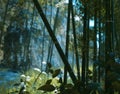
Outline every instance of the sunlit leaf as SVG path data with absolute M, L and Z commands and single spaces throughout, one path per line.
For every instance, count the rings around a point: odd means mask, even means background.
M 17 91 L 8 92 L 11 94 L 15 94 L 19 92 L 20 91 L 15 90 Z
M 28 91 L 24 91 L 24 94 L 30 94 L 30 92 Z
M 26 81 L 28 85 L 31 85 L 31 82 L 30 81 Z

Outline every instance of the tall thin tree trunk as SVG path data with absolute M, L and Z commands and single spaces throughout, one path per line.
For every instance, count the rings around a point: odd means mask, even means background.
M 67 59 L 68 59 L 68 55 L 69 45 L 69 38 L 70 24 L 70 16 L 71 4 L 69 4 L 73 1 L 71 0 L 69 0 L 68 9 L 68 15 L 67 20 L 67 24 L 66 37 L 66 45 L 65 54 Z M 64 69 L 64 84 L 67 84 L 67 66 L 65 66 Z
M 82 54 L 82 78 L 83 86 L 85 89 L 85 83 L 86 85 L 85 81 L 86 83 L 86 41 L 87 27 L 87 5 L 85 3 L 84 10 L 84 16 L 83 21 L 84 19 L 83 32 L 83 41 Z
M 97 80 L 97 71 L 96 67 L 97 57 L 97 8 L 95 6 L 94 11 L 94 54 L 93 61 L 94 59 L 93 70 L 93 81 L 96 82 Z M 97 7 L 97 1 L 95 0 L 94 3 Z
M 111 39 L 112 34 L 112 30 L 113 30 L 111 26 L 112 26 L 112 22 L 111 18 L 112 20 L 111 15 L 111 3 L 112 5 L 111 0 L 107 0 L 106 2 L 105 0 L 106 8 L 106 29 L 105 34 L 106 32 L 105 37 L 105 60 L 106 64 L 105 73 L 105 87 L 106 93 L 111 94 L 115 93 L 113 91 L 111 80 L 110 82 L 108 75 L 108 74 L 111 70 L 111 65 L 109 63 L 110 58 L 111 60 L 112 47 L 111 43 L 112 45 L 112 37 Z
M 88 75 L 89 67 L 89 15 L 90 17 L 89 13 L 89 9 L 87 9 L 87 26 L 86 39 L 86 86 L 88 84 L 88 80 L 90 79 L 88 77 L 89 73 Z
M 54 44 L 52 40 L 50 40 L 49 43 L 48 51 L 47 62 L 48 63 L 49 62 L 50 64 L 52 59 L 53 53 Z M 53 32 L 55 35 L 56 29 L 56 28 L 58 20 L 59 8 L 57 8 L 57 9 L 54 22 L 53 28 Z M 47 68 L 46 67 L 46 69 L 47 69 Z
M 74 41 L 74 46 L 75 50 L 76 62 L 77 72 L 78 80 L 80 80 L 80 67 L 79 63 L 78 50 L 77 44 L 76 33 L 75 22 L 74 17 L 74 13 L 73 9 L 74 11 L 73 7 L 72 0 L 71 0 L 71 4 L 70 2 L 71 6 L 72 20 L 73 31 Z
M 53 41 L 55 45 L 60 56 L 63 61 L 64 65 L 67 66 L 67 71 L 68 71 L 71 78 L 74 84 L 76 85 L 77 79 L 74 73 L 73 72 L 73 71 L 64 53 L 55 35 L 53 32 L 52 28 L 51 28 L 49 23 L 48 22 L 48 21 L 45 16 L 45 14 L 44 14 L 40 5 L 38 1 L 37 0 L 33 0 L 34 3 L 43 21 L 47 29 L 49 34 L 50 34 L 51 38 Z
M 98 10 L 99 14 L 98 12 L 99 16 L 98 14 L 99 21 L 98 25 L 99 33 L 99 48 L 98 59 L 100 65 L 101 62 L 100 58 L 101 54 L 101 0 L 99 0 L 99 12 Z M 101 67 L 99 64 L 98 69 L 98 82 L 100 82 L 101 78 Z
M 41 63 L 41 71 L 43 71 L 43 67 L 44 57 L 44 52 L 45 48 L 44 50 L 45 44 L 45 35 L 46 29 L 44 24 L 44 28 L 42 34 L 42 38 L 43 36 L 42 40 L 42 44 L 41 47 L 42 45 L 42 50 Z M 44 2 L 46 3 L 45 6 L 45 11 L 44 9 L 45 12 L 45 16 L 47 13 L 47 4 L 48 4 L 47 0 Z

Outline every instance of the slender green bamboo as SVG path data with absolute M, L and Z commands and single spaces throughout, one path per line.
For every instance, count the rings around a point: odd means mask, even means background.
M 47 29 L 49 34 L 50 34 L 51 38 L 53 41 L 56 47 L 58 52 L 59 52 L 59 56 L 60 55 L 62 60 L 63 60 L 64 65 L 67 66 L 67 69 L 72 80 L 75 85 L 77 81 L 77 79 L 74 73 L 73 72 L 73 71 L 64 53 L 61 47 L 60 46 L 60 45 L 54 33 L 53 32 L 52 27 L 51 29 L 50 25 L 47 20 L 44 13 L 43 12 L 41 7 L 38 1 L 37 0 L 33 0 L 34 3 L 43 21 Z
M 110 61 L 112 57 L 111 58 L 112 48 L 112 29 L 113 31 L 112 26 L 111 11 L 111 3 L 112 5 L 111 0 L 107 0 L 106 2 L 105 0 L 106 8 L 106 24 L 105 39 L 105 60 L 106 64 L 105 71 L 105 87 L 106 93 L 110 94 L 114 94 L 114 91 L 113 90 L 111 80 L 110 82 L 108 74 L 111 70 L 111 66 L 112 67 L 109 63 L 109 59 Z
M 69 47 L 69 38 L 70 24 L 70 16 L 71 4 L 72 0 L 69 0 L 68 8 L 68 12 L 67 23 L 66 36 L 66 45 L 65 54 L 67 59 L 68 59 Z M 64 69 L 64 84 L 67 84 L 67 66 L 65 66 Z

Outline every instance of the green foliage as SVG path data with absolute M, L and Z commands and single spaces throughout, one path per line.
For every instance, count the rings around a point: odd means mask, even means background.
M 54 70 L 55 73 L 56 71 L 58 72 L 56 73 L 55 74 L 54 78 L 50 78 L 52 77 L 52 73 L 48 78 L 48 74 L 45 74 L 43 71 L 43 73 L 36 71 L 32 69 L 28 71 L 24 74 L 22 74 L 20 79 L 18 81 L 14 82 L 11 83 L 12 87 L 13 88 L 11 88 L 8 90 L 6 90 L 10 93 L 8 94 L 14 94 L 12 93 L 17 94 L 20 92 L 21 88 L 21 81 L 19 81 L 21 78 L 23 83 L 24 82 L 26 88 L 24 92 L 24 94 L 40 94 L 38 93 L 43 94 L 41 93 L 48 94 L 54 94 L 54 90 L 58 87 L 60 86 L 59 79 L 56 78 L 56 77 L 58 74 L 59 76 L 58 71 L 59 70 Z M 36 84 L 35 81 L 35 79 L 36 80 Z M 37 81 L 36 79 L 37 78 Z
M 52 75 L 53 78 L 59 75 L 61 70 L 59 69 L 58 69 L 54 71 Z
M 46 92 L 50 92 L 55 90 L 55 87 L 54 86 L 49 84 L 46 84 L 38 88 L 38 90 L 42 90 Z
M 31 81 L 26 81 L 26 78 L 24 80 L 26 87 L 26 93 L 36 94 L 49 93 L 53 93 L 57 86 L 59 88 L 58 91 L 63 93 L 64 94 L 79 94 L 79 92 L 82 92 L 82 94 L 103 94 L 103 91 L 100 83 L 96 83 L 92 81 L 95 76 L 97 75 L 93 75 L 95 71 L 97 71 L 98 66 L 102 69 L 106 69 L 106 67 L 110 66 L 110 70 L 107 73 L 108 79 L 112 85 L 113 89 L 119 92 L 120 88 L 120 64 L 115 63 L 113 60 L 108 60 L 107 62 L 103 62 L 105 58 L 106 57 L 102 57 L 103 61 L 99 61 L 99 63 L 96 63 L 95 67 L 94 67 L 93 71 L 89 70 L 90 69 L 86 70 L 86 75 L 88 82 L 85 86 L 83 86 L 81 81 L 80 84 L 78 80 L 78 85 L 74 85 L 70 83 L 64 85 L 62 79 L 63 78 L 57 79 L 61 71 L 60 69 L 55 69 L 57 70 L 52 69 L 52 65 L 49 63 L 47 63 L 49 73 L 50 73 L 49 77 L 41 72 L 39 73 L 32 70 L 28 70 L 30 71 L 25 73 L 26 77 L 29 75 L 31 79 L 29 80 Z M 5 16 L 7 16 L 5 19 L 3 15 L 4 13 L 5 12 L 1 13 L 1 18 L 2 18 L 4 22 L 0 21 L 0 30 L 2 31 L 4 26 L 5 31 L 7 31 L 7 27 L 11 25 L 13 22 L 15 27 L 20 27 L 24 35 L 26 31 L 24 33 L 23 29 L 26 23 L 27 26 L 29 22 L 26 21 L 33 19 L 34 19 L 33 23 L 35 23 L 36 21 L 37 26 L 31 25 L 34 29 L 33 31 L 31 30 L 33 34 L 31 38 L 38 42 L 38 37 L 42 36 L 42 33 L 41 33 L 44 29 L 44 25 L 40 22 L 39 21 L 39 17 L 35 10 L 35 14 L 34 16 L 34 11 L 33 4 L 28 1 L 22 0 L 18 0 L 17 4 L 14 7 L 14 4 L 9 5 L 10 8 L 8 10 Z M 99 18 L 98 12 L 97 15 L 97 21 L 101 20 L 101 22 L 102 28 L 100 32 L 104 32 L 105 26 L 104 28 L 105 20 L 105 16 L 106 12 L 104 4 L 104 0 L 101 0 L 101 9 L 99 5 L 95 6 L 96 2 L 98 4 L 97 0 L 90 1 L 88 0 L 81 0 L 82 6 L 79 10 L 81 11 L 79 15 L 83 14 L 85 13 L 84 9 L 86 5 L 88 9 L 89 18 L 86 19 L 90 19 L 89 20 L 94 18 L 94 10 L 96 10 L 101 13 Z M 47 8 L 51 7 L 52 11 L 56 9 L 59 8 L 60 10 L 59 17 L 57 21 L 57 32 L 61 32 L 56 34 L 60 34 L 64 32 L 64 29 L 61 30 L 61 28 L 64 24 L 62 19 L 66 17 L 67 10 L 67 6 L 63 4 L 60 5 L 58 1 L 54 0 L 50 1 L 51 0 L 39 0 L 39 2 L 42 6 L 43 10 L 47 3 Z M 118 41 L 120 40 L 119 36 L 120 26 L 119 28 L 120 21 L 119 17 L 120 15 L 119 4 L 120 6 L 119 0 L 115 0 L 114 2 L 115 4 L 114 8 L 115 20 L 114 25 L 115 23 L 115 29 L 117 33 L 112 36 L 117 38 L 113 39 Z M 4 90 L 5 92 L 3 93 L 8 93 L 7 91 L 9 91 L 9 93 L 18 93 L 19 92 L 21 88 L 19 87 L 21 83 L 19 80 L 18 82 L 14 83 L 13 84 L 13 88 L 9 90 L 6 90 L 2 87 L 1 86 L 0 91 Z M 77 36 L 79 48 L 79 52 L 81 55 L 81 48 L 85 46 L 82 42 L 85 40 L 81 38 L 84 36 L 78 34 Z M 95 35 L 93 30 L 90 30 L 90 37 L 89 41 L 96 41 L 94 38 Z M 73 39 L 71 39 L 70 44 L 70 49 L 72 52 L 73 48 Z M 52 5 L 50 4 L 58 2 L 59 6 L 56 8 L 54 4 L 51 6 Z M 54 20 L 53 22 L 54 17 L 49 17 L 52 21 L 52 27 L 54 22 Z M 15 49 L 19 50 L 18 46 L 13 45 L 14 41 L 11 45 L 15 46 Z M 76 27 L 78 30 L 79 26 L 79 23 L 80 22 L 76 23 Z M 102 41 L 103 43 L 101 46 L 101 49 L 106 48 L 102 45 L 104 45 L 104 41 Z M 92 47 L 89 52 L 93 54 L 93 47 Z M 82 50 L 88 53 L 86 47 Z M 37 29 L 38 25 L 40 25 L 41 30 Z M 119 42 L 118 45 L 114 48 L 119 49 Z M 104 74 L 104 70 L 102 70 L 100 75 Z M 11 56 L 6 51 L 8 57 L 7 59 Z M 9 42 L 2 42 L 5 44 L 9 44 Z M 27 40 L 25 44 L 25 45 L 23 43 L 22 46 L 26 46 Z M 80 86 L 81 91 L 77 91 Z M 104 49 L 102 52 L 102 49 L 101 53 L 105 53 Z M 1 4 L 1 5 L 5 7 L 5 4 Z M 26 47 L 30 45 L 28 45 L 22 49 L 28 48 Z M 23 53 L 27 53 L 26 49 Z M 42 52 L 40 48 L 39 53 L 41 53 Z M 9 62 L 10 66 L 9 67 L 13 64 Z M 17 63 L 16 61 L 14 65 L 16 66 Z M 47 12 L 50 12 L 48 8 Z M 3 32 L 5 36 L 7 34 Z M 15 52 L 16 57 L 18 56 Z M 98 28 L 97 26 L 97 32 L 98 30 L 99 26 Z M 117 49 L 118 53 L 120 52 Z M 20 45 L 18 44 L 16 43 L 16 45 Z M 93 56 L 89 56 L 90 58 Z M 17 35 L 16 38 L 18 38 Z M 117 44 L 117 42 L 114 43 Z M 65 0 L 61 1 L 62 2 Z M 3 2 L 5 1 L 0 1 Z M 26 12 L 27 9 L 27 14 Z
M 50 85 L 50 84 L 52 81 L 52 79 L 48 79 L 50 80 L 47 80 L 46 84 L 49 85 Z
M 79 94 L 78 90 L 77 89 L 73 84 L 69 83 L 67 84 L 63 85 L 65 84 L 61 84 L 60 89 L 61 94 Z

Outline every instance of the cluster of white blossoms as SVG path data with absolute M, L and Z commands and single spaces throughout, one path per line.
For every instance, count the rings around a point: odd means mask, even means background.
M 42 71 L 38 68 L 37 68 L 32 69 L 38 72 L 40 72 Z
M 27 76 L 23 74 L 22 73 L 21 78 L 23 81 L 28 81 L 28 83 L 31 79 L 31 77 L 29 76 Z

